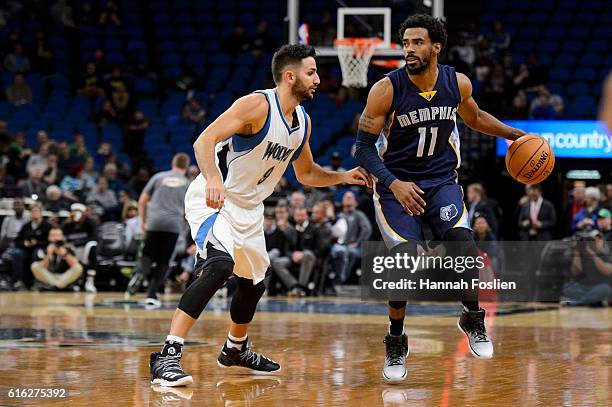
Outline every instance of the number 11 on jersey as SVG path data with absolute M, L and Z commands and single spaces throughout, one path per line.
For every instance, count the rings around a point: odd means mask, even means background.
M 417 151 L 417 157 L 423 157 L 425 145 L 427 134 L 427 127 L 418 127 L 419 135 L 419 141 Z M 433 155 L 436 144 L 438 129 L 438 127 L 431 127 L 431 139 L 428 151 L 427 156 L 431 156 Z

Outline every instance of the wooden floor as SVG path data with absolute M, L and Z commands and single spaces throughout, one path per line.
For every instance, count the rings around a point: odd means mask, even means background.
M 281 363 L 283 372 L 275 377 L 255 377 L 217 368 L 216 358 L 227 333 L 228 316 L 225 301 L 207 310 L 194 329 L 184 352 L 183 367 L 196 380 L 192 386 L 173 390 L 149 385 L 148 361 L 150 352 L 157 351 L 166 335 L 176 297 L 171 298 L 167 310 L 147 311 L 135 303 L 124 302 L 120 294 L 102 294 L 89 298 L 83 294 L 24 293 L 0 293 L 0 405 L 143 406 L 360 406 L 611 406 L 612 312 L 608 309 L 568 308 L 501 304 L 488 306 L 487 325 L 495 343 L 495 358 L 487 361 L 477 360 L 469 354 L 465 337 L 457 329 L 455 304 L 420 304 L 406 322 L 410 340 L 409 373 L 405 382 L 392 386 L 382 381 L 381 370 L 384 354 L 383 336 L 388 326 L 383 304 L 364 304 L 358 301 L 322 300 L 264 300 L 250 331 L 253 347 Z M 9 390 L 18 388 L 66 388 L 68 398 L 52 400 L 8 398 Z

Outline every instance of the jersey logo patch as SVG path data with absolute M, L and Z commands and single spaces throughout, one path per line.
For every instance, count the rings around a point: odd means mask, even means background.
M 266 150 L 263 156 L 263 160 L 266 160 L 270 158 L 283 162 L 287 160 L 290 156 L 294 149 L 290 149 L 278 143 L 273 143 L 269 141 L 267 146 Z
M 437 92 L 436 90 L 432 90 L 434 91 L 422 92 L 418 94 L 421 96 L 429 102 L 430 101 L 431 101 Z
M 450 205 L 443 207 L 440 208 L 440 219 L 444 221 L 449 221 L 458 215 L 458 211 L 456 206 L 454 205 L 456 204 L 450 204 Z

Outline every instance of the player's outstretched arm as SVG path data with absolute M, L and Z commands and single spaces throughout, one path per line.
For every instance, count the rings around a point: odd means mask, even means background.
M 370 186 L 370 179 L 367 173 L 360 168 L 355 168 L 349 171 L 343 172 L 339 172 L 325 169 L 315 163 L 309 145 L 309 141 L 312 125 L 308 116 L 308 134 L 305 134 L 306 140 L 298 158 L 293 163 L 293 165 L 297 180 L 304 185 L 315 187 L 325 187 L 344 183 L 358 185 L 366 185 Z
M 499 136 L 511 140 L 515 140 L 527 133 L 519 129 L 513 128 L 503 123 L 490 114 L 480 109 L 472 96 L 472 84 L 468 77 L 461 73 L 457 73 L 457 79 L 459 88 L 461 95 L 461 102 L 458 108 L 458 113 L 467 125 L 474 130 L 493 136 Z
M 376 83 L 370 90 L 365 108 L 360 118 L 356 146 L 355 156 L 360 164 L 374 176 L 377 180 L 391 190 L 398 201 L 409 215 L 424 213 L 425 202 L 420 195 L 424 193 L 415 183 L 398 180 L 386 167 L 377 152 L 375 144 L 384 125 L 388 111 L 391 107 L 393 99 L 393 87 L 389 78 L 384 78 Z
M 268 105 L 263 94 L 250 94 L 239 99 L 203 131 L 193 145 L 197 163 L 204 177 L 207 181 L 206 188 L 206 205 L 219 210 L 223 205 L 226 193 L 221 174 L 216 164 L 215 157 L 215 146 L 220 142 L 229 138 L 234 134 L 252 134 L 262 127 L 267 117 Z

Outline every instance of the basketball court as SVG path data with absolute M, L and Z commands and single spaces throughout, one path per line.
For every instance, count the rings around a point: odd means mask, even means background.
M 433 406 L 482 405 L 513 406 L 548 405 L 605 406 L 610 404 L 610 359 L 612 355 L 611 314 L 609 309 L 563 308 L 548 304 L 512 304 L 488 305 L 487 325 L 494 341 L 496 354 L 492 360 L 477 360 L 469 353 L 466 337 L 458 331 L 456 324 L 459 306 L 449 303 L 409 305 L 406 324 L 410 345 L 407 380 L 398 385 L 388 385 L 381 376 L 384 348 L 382 341 L 387 327 L 386 304 L 336 299 L 263 299 L 250 331 L 254 347 L 280 362 L 284 370 L 277 376 L 251 376 L 218 368 L 216 358 L 227 332 L 229 313 L 227 300 L 218 300 L 210 304 L 188 339 L 182 366 L 194 376 L 195 383 L 187 387 L 170 389 L 149 386 L 148 356 L 155 351 L 166 334 L 177 298 L 169 296 L 163 310 L 146 311 L 135 301 L 126 302 L 120 294 L 103 294 L 92 298 L 84 294 L 34 293 L 1 293 L 0 298 L 0 345 L 3 355 L 0 370 L 2 381 L 1 405 L 15 405 L 216 406 L 242 405 L 289 406 L 339 405 L 354 406 Z M 68 397 L 50 400 L 8 398 L 9 389 L 42 388 L 65 389 Z

